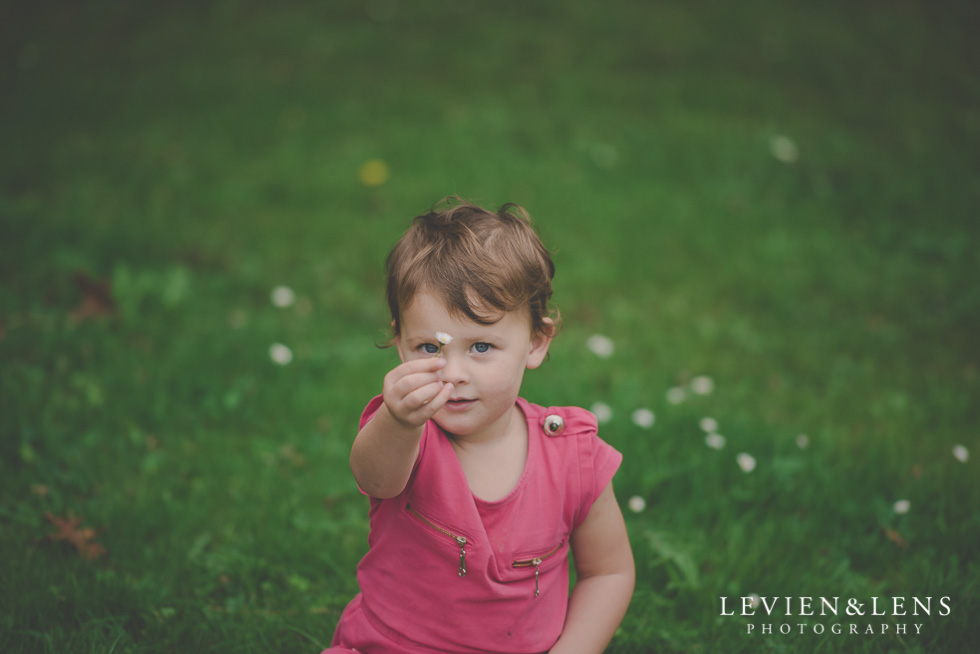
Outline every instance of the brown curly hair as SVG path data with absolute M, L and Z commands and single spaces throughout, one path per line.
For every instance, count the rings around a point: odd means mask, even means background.
M 507 202 L 495 213 L 451 195 L 434 205 L 428 212 L 415 218 L 412 225 L 390 252 L 386 261 L 386 292 L 395 337 L 399 335 L 401 312 L 421 289 L 441 296 L 449 310 L 480 324 L 493 324 L 503 317 L 504 313 L 517 310 L 527 311 L 532 332 L 551 334 L 558 324 L 560 314 L 548 315 L 555 269 L 550 253 L 543 245 L 526 211 L 518 205 Z

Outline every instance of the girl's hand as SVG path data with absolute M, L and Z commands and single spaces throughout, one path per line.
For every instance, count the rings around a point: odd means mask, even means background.
M 443 357 L 426 357 L 405 362 L 390 371 L 385 377 L 383 387 L 383 398 L 388 411 L 395 420 L 406 428 L 414 429 L 421 426 L 443 407 L 450 397 L 454 389 L 452 384 L 441 381 L 438 371 L 447 364 Z

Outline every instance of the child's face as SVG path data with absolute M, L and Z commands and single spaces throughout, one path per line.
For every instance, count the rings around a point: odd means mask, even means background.
M 446 332 L 454 339 L 442 348 L 440 355 L 446 359 L 446 365 L 441 372 L 443 381 L 453 383 L 455 388 L 448 403 L 434 415 L 434 420 L 448 433 L 471 440 L 484 440 L 503 435 L 515 406 L 525 369 L 537 367 L 544 361 L 552 336 L 532 332 L 527 317 L 520 312 L 509 312 L 493 325 L 482 325 L 450 312 L 441 299 L 432 293 L 423 291 L 416 294 L 409 306 L 402 311 L 401 332 L 395 339 L 402 362 L 434 356 L 439 347 L 435 332 Z

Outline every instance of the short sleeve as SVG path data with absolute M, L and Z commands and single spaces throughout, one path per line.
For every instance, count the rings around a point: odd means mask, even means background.
M 374 416 L 380 408 L 383 403 L 383 396 L 379 395 L 371 400 L 365 408 L 360 418 L 359 429 L 362 429 Z
M 609 484 L 620 466 L 624 456 L 594 432 L 584 438 L 580 445 L 581 494 L 579 507 L 574 524 L 574 528 L 580 526 L 586 519 L 593 504 Z

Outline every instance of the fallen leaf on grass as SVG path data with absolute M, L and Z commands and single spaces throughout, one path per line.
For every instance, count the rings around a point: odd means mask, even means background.
M 67 518 L 60 517 L 47 512 L 44 517 L 58 529 L 57 533 L 48 534 L 47 538 L 54 541 L 65 540 L 75 547 L 81 556 L 87 560 L 93 561 L 106 553 L 106 549 L 95 541 L 96 531 L 90 528 L 80 528 L 82 518 L 71 515 Z
M 77 272 L 74 277 L 75 283 L 82 295 L 81 302 L 70 312 L 70 318 L 73 323 L 79 323 L 91 319 L 110 316 L 115 313 L 116 305 L 111 293 L 109 280 L 95 280 L 83 272 Z
M 887 538 L 898 546 L 902 549 L 905 549 L 907 547 L 907 543 L 901 535 L 895 530 L 891 528 L 885 527 L 883 530 Z

